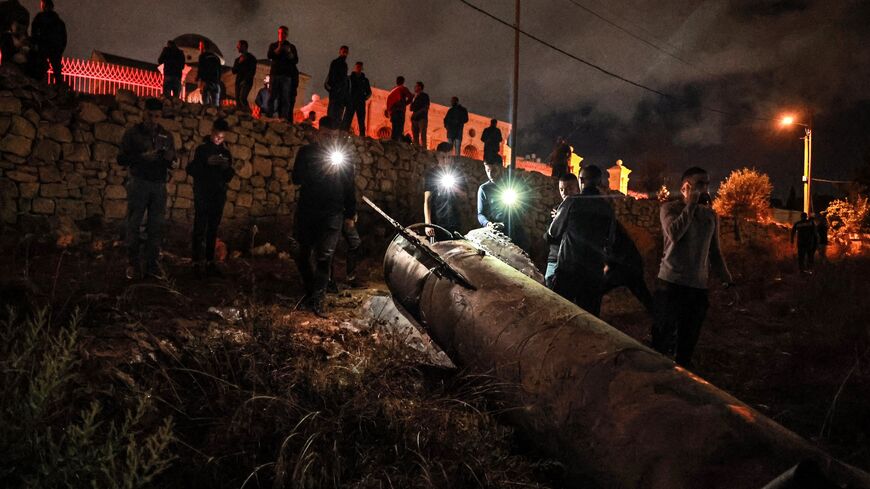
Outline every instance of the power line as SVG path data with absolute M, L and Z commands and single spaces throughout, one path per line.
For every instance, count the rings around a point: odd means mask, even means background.
M 661 48 L 657 45 L 643 38 L 624 27 L 610 20 L 597 12 L 575 0 L 568 0 L 570 3 L 594 16 L 631 37 L 660 52 L 694 69 L 707 75 L 711 75 L 713 74 L 676 55 Z
M 579 57 L 532 34 L 522 29 L 517 28 L 512 24 L 481 8 L 473 4 L 466 0 L 458 0 L 463 4 L 476 11 L 513 30 L 517 30 L 525 36 L 563 55 L 581 63 L 597 71 L 631 85 L 658 95 L 664 98 L 678 102 L 686 103 L 685 99 L 676 96 L 662 91 L 627 78 L 589 61 Z M 702 105 L 697 108 L 707 111 L 724 115 L 740 115 L 740 114 Z M 750 116 L 745 118 L 753 120 L 764 121 L 774 121 L 778 119 Z

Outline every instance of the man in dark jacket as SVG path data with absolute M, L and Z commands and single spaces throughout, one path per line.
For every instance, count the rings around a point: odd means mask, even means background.
M 790 236 L 790 241 L 793 245 L 795 241 L 795 236 L 797 236 L 797 256 L 800 271 L 804 273 L 812 273 L 812 268 L 814 264 L 814 257 L 818 241 L 818 233 L 814 221 L 809 219 L 807 213 L 801 213 L 801 219 L 793 225 Z
M 247 40 L 239 40 L 237 44 L 237 50 L 240 54 L 236 59 L 232 68 L 232 72 L 235 76 L 235 84 L 236 106 L 243 110 L 249 110 L 249 104 L 248 99 L 252 88 L 257 69 L 257 59 L 248 51 L 249 47 Z
M 568 173 L 571 154 L 571 148 L 566 139 L 559 137 L 556 141 L 554 148 L 550 155 L 549 160 L 552 178 L 557 179 L 563 174 Z
M 403 76 L 399 76 L 396 80 L 396 85 L 389 93 L 387 97 L 385 115 L 390 118 L 392 128 L 391 135 L 391 140 L 395 141 L 399 141 L 403 140 L 406 113 L 408 105 L 414 97 L 404 84 L 405 80 Z
M 349 102 L 348 107 L 345 111 L 343 120 L 341 126 L 342 130 L 349 131 L 351 126 L 353 117 L 356 116 L 360 138 L 366 136 L 366 126 L 365 122 L 366 114 L 366 102 L 371 97 L 372 93 L 369 81 L 363 72 L 363 62 L 359 61 L 355 63 L 354 69 L 349 76 Z
M 468 112 L 463 106 L 459 104 L 459 99 L 455 96 L 451 98 L 451 107 L 447 112 L 444 118 L 444 125 L 446 129 L 448 142 L 453 146 L 455 155 L 458 156 L 461 154 L 461 146 L 463 135 L 464 124 L 468 122 Z
M 182 78 L 185 65 L 185 54 L 179 49 L 174 41 L 170 40 L 163 49 L 158 59 L 158 64 L 163 64 L 163 73 L 164 77 L 163 90 L 164 97 L 171 98 L 177 98 L 181 96 Z
M 581 190 L 580 194 L 566 199 L 559 208 L 548 231 L 548 237 L 552 240 L 560 240 L 560 245 L 553 282 L 553 290 L 565 298 L 573 302 L 594 316 L 599 316 L 603 292 L 603 283 L 606 251 L 612 242 L 616 224 L 616 218 L 613 210 L 598 188 L 602 179 L 602 172 L 597 166 L 589 165 L 582 170 L 580 178 Z
M 624 285 L 642 304 L 649 314 L 654 314 L 654 303 L 652 295 L 647 286 L 644 277 L 644 269 L 643 258 L 627 231 L 621 223 L 617 223 L 612 246 L 606 257 L 606 263 L 604 279 L 604 293 Z
M 227 184 L 234 176 L 231 153 L 225 143 L 225 136 L 229 128 L 228 124 L 223 118 L 214 121 L 211 133 L 205 142 L 196 148 L 193 160 L 187 165 L 187 172 L 194 180 L 194 205 L 195 213 L 192 237 L 192 259 L 195 270 L 198 274 L 221 275 L 215 263 L 215 247 L 217 232 L 222 216 L 226 199 Z M 205 261 L 203 264 L 203 249 Z
M 287 40 L 289 28 L 281 25 L 278 30 L 278 41 L 270 44 L 267 56 L 271 61 L 270 76 L 272 91 L 273 106 L 279 117 L 292 123 L 298 85 L 299 85 L 298 54 L 296 47 Z
M 176 158 L 176 151 L 173 136 L 157 123 L 162 115 L 162 101 L 152 98 L 145 100 L 145 109 L 142 122 L 127 129 L 123 136 L 117 163 L 128 168 L 127 197 L 126 240 L 129 262 L 126 273 L 128 280 L 141 275 L 142 267 L 140 260 L 140 239 L 139 228 L 147 211 L 146 231 L 147 235 L 144 245 L 144 271 L 147 276 L 164 277 L 158 262 L 160 247 L 162 240 L 167 197 L 166 186 L 168 172 Z
M 553 289 L 553 283 L 561 240 L 550 237 L 548 230 L 544 234 L 544 240 L 548 243 L 549 249 L 545 274 L 545 283 L 548 288 Z M 563 203 L 569 198 L 580 193 L 579 182 L 576 176 L 572 174 L 565 174 L 559 181 L 559 192 Z M 551 215 L 554 219 L 559 208 L 551 209 Z
M 294 239 L 298 246 L 295 259 L 304 284 L 309 307 L 319 316 L 324 317 L 324 297 L 329 280 L 332 257 L 342 232 L 342 227 L 353 228 L 356 211 L 356 195 L 353 163 L 339 146 L 334 148 L 337 136 L 336 125 L 332 119 L 327 116 L 320 118 L 319 126 L 320 130 L 314 142 L 302 147 L 297 154 L 293 170 L 293 183 L 301 186 L 295 219 Z
M 329 94 L 327 114 L 332 120 L 340 122 L 344 120 L 344 113 L 348 103 L 348 68 L 346 60 L 350 49 L 346 46 L 341 46 L 339 50 L 339 56 L 330 63 L 328 74 L 324 84 L 324 88 Z
M 31 28 L 31 32 L 36 70 L 35 77 L 40 80 L 44 77 L 46 67 L 50 64 L 52 71 L 51 83 L 56 84 L 62 82 L 62 56 L 67 44 L 67 32 L 65 24 L 54 10 L 54 0 L 41 0 L 41 12 L 34 17 Z
M 506 234 L 514 244 L 524 250 L 528 249 L 527 235 L 521 223 L 521 216 L 518 212 L 521 206 L 520 197 L 517 186 L 507 178 L 503 178 L 504 168 L 501 164 L 494 164 L 485 162 L 484 167 L 488 180 L 479 186 L 477 196 L 477 215 L 479 224 L 484 227 L 491 227 Z
M 503 140 L 503 137 L 500 131 L 497 127 L 497 119 L 491 119 L 491 125 L 482 131 L 481 140 L 484 144 L 484 161 L 499 164 L 503 163 L 500 153 L 500 147 Z
M 464 178 L 454 166 L 449 143 L 441 142 L 436 149 L 437 166 L 427 170 L 424 175 L 424 222 L 428 224 L 434 224 L 443 228 L 452 233 L 461 231 L 460 205 L 467 197 Z M 430 238 L 451 239 L 451 236 L 447 236 L 433 228 L 426 228 L 426 233 Z
M 204 41 L 200 41 L 199 48 L 200 54 L 198 62 L 197 79 L 200 88 L 203 105 L 211 105 L 216 107 L 220 107 L 221 89 L 221 62 L 219 57 L 215 54 L 207 50 Z
M 413 143 L 427 150 L 428 115 L 430 104 L 430 99 L 428 94 L 424 92 L 424 82 L 418 81 L 415 86 L 413 99 L 410 104 L 411 116 Z

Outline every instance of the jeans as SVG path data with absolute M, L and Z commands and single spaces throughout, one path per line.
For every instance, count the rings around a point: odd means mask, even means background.
M 250 92 L 252 88 L 252 82 L 247 80 L 237 80 L 235 86 L 236 102 L 237 108 L 245 110 L 249 110 L 249 104 L 248 100 Z
M 342 235 L 346 241 L 347 245 L 346 258 L 346 280 L 349 281 L 354 280 L 356 276 L 356 268 L 358 263 L 360 250 L 362 242 L 356 224 L 351 228 L 343 224 L 342 231 Z M 334 273 L 331 274 L 334 278 Z
M 342 232 L 343 216 L 339 214 L 327 215 L 313 215 L 310 211 L 299 209 L 296 214 L 294 237 L 298 244 L 295 260 L 304 284 L 306 294 L 315 301 L 320 300 L 325 294 L 329 280 L 332 260 L 337 244 Z
M 405 110 L 391 112 L 390 118 L 392 127 L 391 136 L 392 141 L 401 141 L 403 137 L 404 133 L 405 119 Z
M 274 109 L 277 116 L 290 122 L 293 122 L 293 113 L 296 96 L 296 89 L 293 77 L 289 76 L 276 76 L 271 78 L 272 101 Z
M 345 94 L 341 93 L 337 93 L 331 94 L 328 101 L 327 114 L 335 123 L 340 124 L 344 121 L 345 116 L 344 116 L 347 103 Z
M 356 101 L 351 101 L 345 110 L 341 128 L 344 130 L 349 131 L 352 123 L 353 117 L 356 116 L 360 137 L 366 137 L 366 100 L 358 100 Z
M 182 81 L 180 76 L 164 76 L 163 91 L 164 97 L 169 98 L 179 98 L 181 95 Z
M 222 216 L 226 199 L 226 190 L 222 187 L 211 188 L 194 186 L 194 203 L 195 213 L 192 237 L 192 258 L 195 263 L 203 260 L 203 248 L 205 252 L 205 260 L 209 262 L 214 261 L 217 232 Z
M 215 82 L 205 82 L 201 91 L 202 101 L 202 105 L 209 105 L 219 107 L 221 94 L 220 91 L 220 84 Z
M 544 276 L 545 280 L 545 284 L 548 288 L 552 290 L 554 288 L 553 279 L 555 275 L 556 268 L 557 262 L 547 262 L 546 270 Z
M 412 118 L 411 122 L 412 126 L 412 132 L 414 144 L 426 149 L 427 149 L 428 116 L 424 116 L 417 119 Z
M 457 157 L 461 155 L 461 149 L 462 137 L 460 136 L 457 138 L 449 138 L 448 141 L 451 145 L 453 147 L 454 153 Z
M 675 353 L 677 363 L 684 366 L 690 366 L 692 356 L 700 335 L 700 331 L 709 306 L 708 290 L 682 286 L 658 279 L 658 289 L 656 293 L 656 319 L 653 325 L 652 334 L 652 344 L 653 348 L 664 355 L 669 356 Z
M 158 260 L 164 230 L 167 193 L 165 182 L 143 180 L 134 177 L 127 183 L 127 200 L 128 198 L 126 225 L 126 242 L 129 264 L 138 269 L 140 268 L 140 249 L 142 242 L 140 235 L 140 226 L 147 211 L 146 232 L 146 237 L 144 241 L 144 250 L 145 272 L 155 274 L 159 273 Z

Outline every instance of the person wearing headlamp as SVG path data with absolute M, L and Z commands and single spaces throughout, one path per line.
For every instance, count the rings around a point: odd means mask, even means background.
M 298 246 L 295 252 L 295 260 L 303 281 L 306 293 L 306 305 L 318 316 L 325 317 L 324 300 L 330 276 L 331 261 L 343 228 L 352 229 L 357 210 L 353 163 L 338 143 L 337 122 L 327 116 L 319 120 L 319 131 L 314 142 L 301 148 L 297 154 L 292 175 L 293 183 L 300 186 L 294 230 L 294 238 Z
M 503 177 L 504 168 L 501 162 L 492 161 L 483 163 L 488 180 L 479 187 L 477 197 L 477 217 L 481 226 L 494 228 L 505 233 L 513 243 L 524 250 L 528 249 L 527 235 L 521 223 L 520 210 L 522 206 L 522 196 L 516 183 Z
M 448 142 L 441 142 L 436 149 L 437 166 L 427 170 L 424 176 L 424 220 L 426 224 L 434 224 L 444 228 L 452 233 L 460 231 L 461 224 L 459 206 L 467 197 L 465 189 L 465 180 L 454 167 L 451 154 L 452 147 Z M 434 228 L 426 228 L 426 236 L 447 239 L 441 232 L 440 236 Z

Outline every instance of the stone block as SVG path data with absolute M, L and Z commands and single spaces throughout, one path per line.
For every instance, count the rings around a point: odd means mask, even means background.
M 95 124 L 94 133 L 96 140 L 112 143 L 116 145 L 120 145 L 125 131 L 124 127 L 120 125 L 106 122 L 104 122 Z
M 32 182 L 29 183 L 25 182 L 21 182 L 18 187 L 19 194 L 22 198 L 26 198 L 31 199 L 36 197 L 38 193 L 40 184 Z
M 79 108 L 78 119 L 89 124 L 95 124 L 99 122 L 105 121 L 107 117 L 104 111 L 100 107 L 93 103 L 89 102 L 80 102 Z
M 189 209 L 193 207 L 193 202 L 190 198 L 178 197 L 174 200 L 173 208 L 180 209 Z
M 292 151 L 289 147 L 280 145 L 273 145 L 269 147 L 269 151 L 272 156 L 283 158 L 288 158 L 292 156 Z
M 123 219 L 126 215 L 126 210 L 127 206 L 125 200 L 108 200 L 103 204 L 104 214 L 107 219 Z
M 276 181 L 281 183 L 285 183 L 289 182 L 289 172 L 283 168 L 279 167 L 275 167 L 273 170 L 273 174 Z
M 93 159 L 100 162 L 116 162 L 120 151 L 118 146 L 103 142 L 96 142 L 93 146 Z
M 42 161 L 54 163 L 60 159 L 62 148 L 60 144 L 50 139 L 43 139 L 38 141 L 33 151 L 34 157 Z
M 251 186 L 255 188 L 261 188 L 265 187 L 265 178 L 259 175 L 255 175 L 257 176 L 253 176 L 250 180 Z
M 265 189 L 263 188 L 255 188 L 253 191 L 253 195 L 254 201 L 260 202 L 261 201 L 265 200 L 267 193 Z
M 176 195 L 180 198 L 193 199 L 194 195 L 193 186 L 189 184 L 178 184 L 177 186 Z
M 40 196 L 48 198 L 65 198 L 69 196 L 69 192 L 66 183 L 45 183 L 41 185 L 40 192 Z
M 18 98 L 12 97 L 7 97 L 3 96 L 5 97 L 0 97 L 0 113 L 15 114 L 20 114 L 22 110 L 21 102 Z
M 259 157 L 255 157 L 253 163 L 253 169 L 255 174 L 264 176 L 265 177 L 270 177 L 272 174 L 272 161 L 268 159 Z
M 10 129 L 11 133 L 31 140 L 36 137 L 36 129 L 30 120 L 27 119 L 18 115 L 13 115 Z
M 49 215 L 54 214 L 55 210 L 55 203 L 52 199 L 39 198 L 35 198 L 32 202 L 30 211 L 36 214 Z
M 87 144 L 77 143 L 67 143 L 63 145 L 63 156 L 65 160 L 73 162 L 83 162 L 91 160 L 91 154 L 89 146 Z
M 250 163 L 245 163 L 237 170 L 237 175 L 240 179 L 247 180 L 252 176 L 253 172 L 253 165 Z
M 30 183 L 38 181 L 38 176 L 35 174 L 22 171 L 15 170 L 10 172 L 5 173 L 5 177 L 13 181 L 19 182 Z
M 130 90 L 126 89 L 118 89 L 115 96 L 116 101 L 119 103 L 127 104 L 136 106 L 138 102 L 138 98 L 136 94 Z
M 199 135 L 204 137 L 209 135 L 211 133 L 213 125 L 213 121 L 206 118 L 199 119 L 198 130 Z
M 268 156 L 271 154 L 268 147 L 264 145 L 259 143 L 255 143 L 254 148 L 254 154 L 258 156 Z
M 249 146 L 240 145 L 236 144 L 230 144 L 229 147 L 231 154 L 234 159 L 245 161 L 250 160 L 252 156 L 251 150 Z
M 223 213 L 223 217 L 226 218 L 230 218 L 230 219 L 234 217 L 234 205 L 230 202 L 226 202 L 224 208 Z
M 228 188 L 232 190 L 237 191 L 241 188 L 241 182 L 238 176 L 234 176 L 230 181 L 228 185 Z
M 87 204 L 94 204 L 99 206 L 102 202 L 102 197 L 100 193 L 100 189 L 88 186 L 83 189 L 82 193 L 82 197 L 83 201 Z
M 13 134 L 7 134 L 0 142 L 0 151 L 22 157 L 26 157 L 31 154 L 32 140 L 22 136 Z
M 10 224 L 13 224 L 17 222 L 18 206 L 16 201 L 11 198 L 3 198 L 0 202 L 0 221 Z
M 62 178 L 60 170 L 56 166 L 52 165 L 47 165 L 39 167 L 39 178 L 42 183 L 50 183 L 61 182 Z
M 64 199 L 60 199 L 56 201 L 56 215 L 68 216 L 74 220 L 80 220 L 85 219 L 87 214 L 85 203 L 80 200 Z
M 239 193 L 236 197 L 236 201 L 235 203 L 237 207 L 250 208 L 253 202 L 253 195 L 249 193 Z
M 108 185 L 105 189 L 105 195 L 106 199 L 127 199 L 127 192 L 125 187 L 121 185 Z
M 190 209 L 178 208 L 173 208 L 170 213 L 170 217 L 172 221 L 179 222 L 185 222 L 189 220 L 188 214 Z

